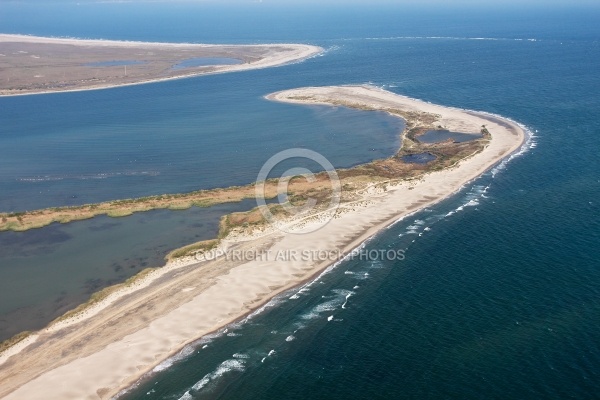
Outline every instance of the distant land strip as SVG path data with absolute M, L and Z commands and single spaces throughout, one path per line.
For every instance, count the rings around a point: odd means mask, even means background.
M 167 43 L 57 38 L 7 34 L 0 34 L 0 96 L 5 96 L 101 89 L 191 77 L 195 76 L 273 67 L 300 61 L 323 52 L 321 47 L 304 44 L 268 44 L 234 45 L 183 43 Z

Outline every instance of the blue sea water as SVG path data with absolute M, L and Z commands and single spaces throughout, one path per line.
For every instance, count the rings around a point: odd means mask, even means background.
M 77 120 L 85 111 L 110 125 L 126 100 L 168 105 L 175 101 L 187 110 L 207 103 L 207 95 L 222 97 L 222 103 L 206 113 L 218 118 L 232 100 L 243 115 L 230 123 L 243 128 L 255 121 L 255 131 L 273 126 L 259 115 L 266 110 L 260 96 L 274 90 L 309 85 L 370 83 L 401 94 L 449 106 L 481 110 L 509 117 L 526 125 L 534 135 L 520 155 L 490 171 L 448 200 L 402 220 L 364 245 L 366 249 L 405 250 L 405 260 L 347 260 L 308 285 L 277 298 L 257 314 L 185 349 L 180 356 L 161 365 L 123 399 L 222 399 L 478 398 L 595 398 L 600 391 L 600 339 L 597 327 L 600 320 L 600 157 L 600 123 L 595 116 L 600 108 L 600 33 L 598 8 L 464 9 L 401 7 L 324 7 L 245 5 L 233 8 L 210 4 L 85 4 L 9 3 L 0 5 L 0 21 L 5 32 L 115 39 L 245 43 L 298 41 L 321 45 L 328 50 L 323 56 L 286 67 L 94 92 L 0 99 L 3 124 L 10 115 L 35 111 L 36 118 L 18 117 L 15 126 L 49 120 L 56 111 Z M 122 115 L 128 129 L 144 131 L 171 124 L 183 128 L 194 121 L 179 113 L 169 122 L 165 116 L 140 120 Z M 287 121 L 304 112 L 290 106 Z M 119 151 L 135 151 L 125 142 L 119 142 Z M 256 158 L 272 156 L 273 149 L 266 148 Z M 176 180 L 173 189 L 189 186 Z M 325 123 L 317 117 L 307 123 Z M 45 139 L 62 136 L 56 131 Z

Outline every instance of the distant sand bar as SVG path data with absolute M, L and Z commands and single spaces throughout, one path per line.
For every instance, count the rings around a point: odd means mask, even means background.
M 0 77 L 0 96 L 98 89 L 160 81 L 201 75 L 240 71 L 278 66 L 306 59 L 323 51 L 320 47 L 300 44 L 217 45 L 186 43 L 160 43 L 123 41 L 52 38 L 21 35 L 0 34 L 0 70 L 4 72 Z M 203 64 L 200 59 L 207 59 Z

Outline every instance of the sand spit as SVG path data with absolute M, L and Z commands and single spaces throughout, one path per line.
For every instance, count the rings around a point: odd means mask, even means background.
M 0 357 L 0 399 L 44 398 L 79 399 L 107 399 L 132 384 L 162 361 L 175 353 L 188 343 L 237 319 L 263 304 L 275 295 L 312 277 L 333 262 L 309 258 L 277 259 L 276 254 L 299 252 L 306 250 L 349 252 L 364 241 L 400 218 L 446 198 L 520 147 L 525 139 L 525 131 L 513 122 L 476 113 L 427 103 L 366 86 L 342 86 L 294 89 L 269 95 L 270 100 L 308 104 L 328 104 L 353 103 L 356 107 L 389 108 L 424 112 L 439 115 L 440 124 L 450 129 L 465 132 L 478 132 L 484 124 L 491 135 L 491 140 L 482 152 L 475 154 L 449 169 L 429 173 L 423 179 L 396 183 L 384 189 L 376 187 L 364 192 L 363 198 L 351 204 L 345 203 L 330 222 L 314 232 L 302 234 L 326 215 L 322 214 L 289 222 L 286 233 L 273 229 L 249 236 L 238 235 L 226 237 L 220 244 L 222 251 L 267 252 L 271 256 L 243 262 L 224 259 L 198 261 L 194 259 L 180 260 L 147 276 L 133 286 L 111 296 L 88 311 L 40 331 L 24 345 L 11 349 Z
M 0 83 L 0 96 L 7 96 L 101 89 L 191 77 L 201 75 L 240 71 L 273 67 L 301 61 L 321 53 L 323 49 L 317 46 L 298 44 L 214 45 L 216 44 L 168 43 L 54 38 L 7 34 L 0 34 L 0 52 L 3 56 L 0 62 L 0 69 L 5 70 Z M 240 64 L 209 65 L 194 67 L 172 68 L 182 62 L 197 58 L 238 59 Z M 116 61 L 115 65 L 109 64 Z

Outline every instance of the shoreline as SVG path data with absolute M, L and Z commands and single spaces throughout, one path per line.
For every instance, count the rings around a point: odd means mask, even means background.
M 219 332 L 232 325 L 240 323 L 250 319 L 255 315 L 257 315 L 273 301 L 287 292 L 293 291 L 297 288 L 300 289 L 315 282 L 323 275 L 331 271 L 341 264 L 358 249 L 362 247 L 367 243 L 385 230 L 407 218 L 421 210 L 416 211 L 382 223 L 380 228 L 373 227 L 374 233 L 370 234 L 366 232 L 363 235 L 347 245 L 341 252 L 342 255 L 339 260 L 333 262 L 327 261 L 322 263 L 322 267 L 314 272 L 311 276 L 307 277 L 301 281 L 294 282 L 285 287 L 279 289 L 265 298 L 253 308 L 242 314 L 237 316 L 199 337 L 190 340 L 174 351 L 157 364 L 150 370 L 134 379 L 130 382 L 121 386 L 118 392 L 111 398 L 116 400 L 133 389 L 142 380 L 150 377 L 155 373 L 154 368 L 162 363 L 170 360 L 178 355 L 186 346 L 192 346 L 205 337 Z
M 62 398 L 80 398 L 93 392 L 93 386 L 99 399 L 111 396 L 132 385 L 161 362 L 175 355 L 186 345 L 205 335 L 246 316 L 267 303 L 278 294 L 313 280 L 333 264 L 329 261 L 304 265 L 280 265 L 270 261 L 265 264 L 248 262 L 233 266 L 228 271 L 222 272 L 212 284 L 195 293 L 195 288 L 189 291 L 190 295 L 176 302 L 177 306 L 154 319 L 143 328 L 119 336 L 118 342 L 99 347 L 97 351 L 91 351 L 28 379 L 14 392 L 0 393 L 8 398 L 26 397 L 44 390 L 49 379 L 76 377 L 80 370 L 103 364 L 97 373 L 93 368 L 84 378 L 89 385 L 79 383 L 77 396 L 64 397 L 65 393 L 57 394 Z M 344 204 L 338 220 L 331 222 L 317 232 L 300 236 L 291 234 L 284 235 L 275 231 L 253 237 L 224 238 L 224 248 L 239 246 L 255 249 L 265 245 L 270 249 L 334 248 L 348 254 L 380 232 L 411 214 L 447 198 L 518 150 L 525 140 L 525 131 L 511 120 L 499 119 L 505 126 L 493 123 L 492 139 L 484 150 L 461 161 L 459 165 L 427 174 L 417 182 L 397 181 L 389 191 L 370 190 L 365 197 L 367 205 Z M 338 105 L 334 101 L 343 100 L 385 107 L 391 105 L 420 110 L 439 111 L 446 123 L 470 129 L 478 128 L 485 114 L 473 115 L 471 111 L 434 105 L 371 87 L 359 86 L 294 89 L 269 95 L 268 99 L 293 103 Z M 69 321 L 64 321 L 39 332 L 32 341 L 41 340 L 40 348 L 55 334 L 98 315 L 96 325 L 102 325 L 102 315 L 110 320 L 116 314 L 133 309 L 122 304 L 120 310 L 115 300 L 92 314 Z M 154 277 L 145 279 L 146 286 L 137 286 L 127 293 L 119 293 L 118 300 L 142 303 L 147 298 L 142 292 L 173 271 L 199 265 L 203 267 L 212 263 L 207 261 L 188 264 L 179 259 L 180 265 L 169 264 Z M 143 367 L 127 368 L 110 358 L 119 355 L 126 361 L 131 354 L 125 341 L 138 344 L 137 359 L 157 352 L 161 355 L 142 362 Z M 170 326 L 171 341 L 166 345 L 150 343 L 148 339 L 161 337 L 164 341 L 164 331 L 157 337 L 150 326 L 157 321 L 163 326 Z M 219 310 L 204 316 L 205 322 L 197 322 L 198 314 L 208 305 L 221 305 L 225 296 L 237 304 L 227 304 Z M 172 328 L 180 321 L 191 321 L 176 313 L 193 317 L 196 328 L 193 334 Z M 181 277 L 163 284 L 166 288 L 154 288 L 154 295 L 167 296 L 169 287 L 177 284 Z M 14 353 L 35 356 L 36 348 L 27 350 L 28 342 Z M 309 222 L 290 221 L 301 231 Z M 193 281 L 193 272 L 182 271 L 180 275 L 190 279 L 184 282 Z M 232 293 L 220 293 L 219 287 L 229 289 Z M 2 361 L 0 356 L 0 382 L 2 382 Z M 293 97 L 311 96 L 303 99 Z M 76 335 L 75 339 L 84 340 Z
M 42 90 L 20 93 L 12 93 L 2 94 L 0 89 L 0 98 L 8 97 L 75 92 L 106 89 L 183 79 L 206 75 L 210 75 L 276 67 L 297 63 L 324 53 L 324 49 L 319 46 L 304 44 L 282 43 L 258 44 L 211 44 L 129 41 L 95 39 L 59 38 L 17 34 L 6 34 L 0 33 L 0 44 L 15 42 L 33 44 L 49 44 L 70 45 L 84 47 L 106 47 L 147 49 L 217 49 L 225 47 L 232 47 L 240 49 L 269 49 L 280 47 L 292 49 L 292 54 L 282 55 L 268 55 L 256 61 L 246 62 L 240 64 L 222 65 L 215 66 L 216 70 L 209 71 L 205 70 L 199 70 L 179 75 L 158 77 L 123 83 L 106 83 L 59 90 Z

